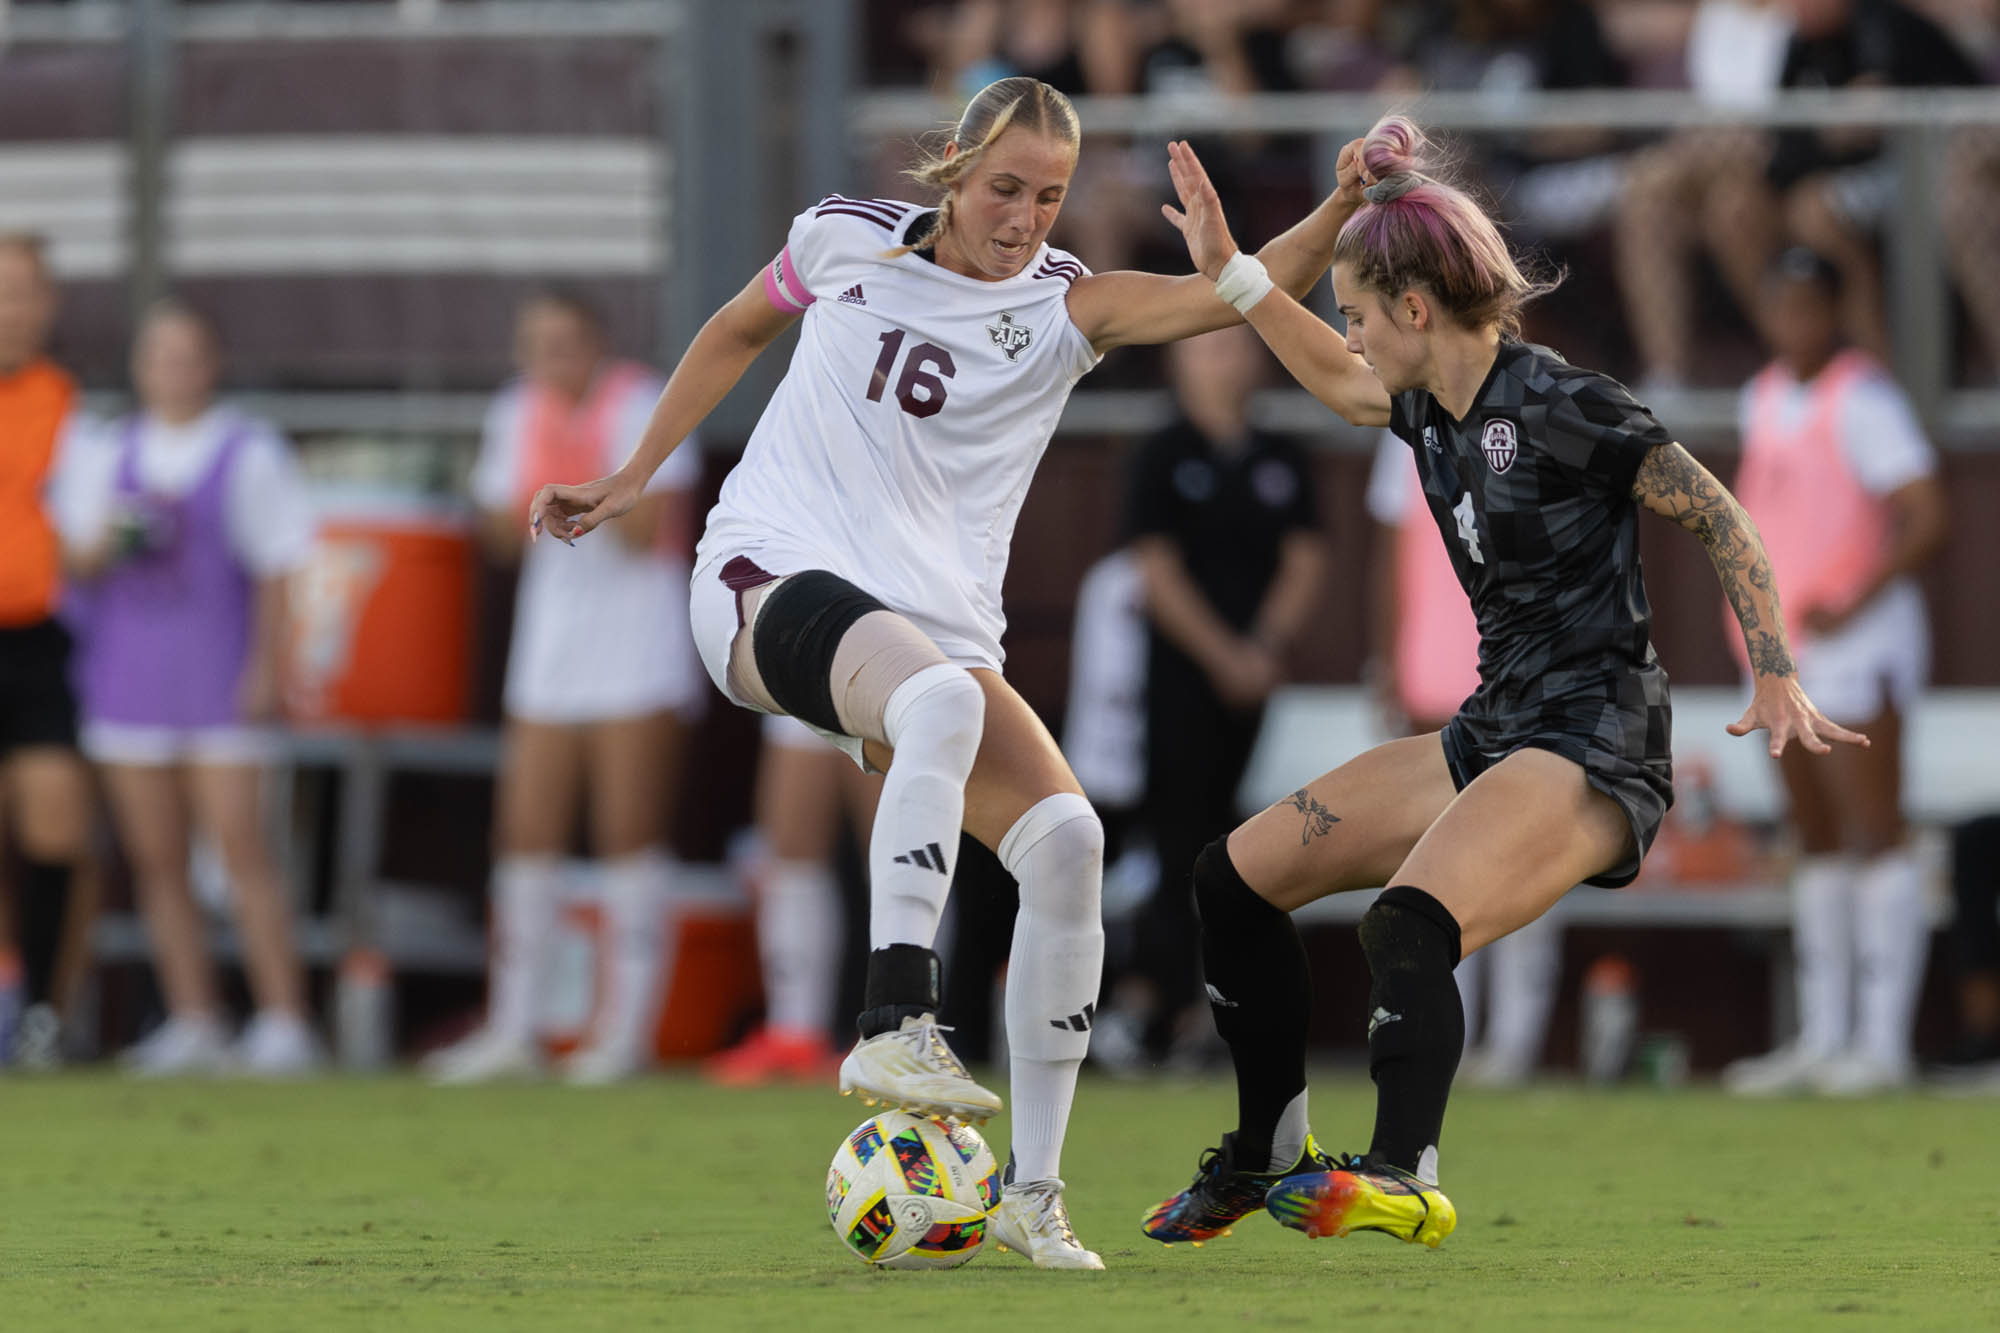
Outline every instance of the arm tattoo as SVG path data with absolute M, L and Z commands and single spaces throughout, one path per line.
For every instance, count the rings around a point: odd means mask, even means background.
M 1778 592 L 1767 555 L 1754 524 L 1735 497 L 1678 444 L 1664 444 L 1648 450 L 1636 475 L 1632 492 L 1635 500 L 1690 531 L 1706 548 L 1732 610 L 1744 632 L 1752 666 L 1757 674 L 1790 674 L 1794 669 L 1779 609 Z M 1767 599 L 1770 625 L 1759 611 L 1753 591 Z
M 1314 837 L 1327 834 L 1335 823 L 1341 822 L 1339 817 L 1331 813 L 1326 806 L 1310 795 L 1307 789 L 1301 788 L 1286 799 L 1288 803 L 1306 816 L 1302 832 L 1301 845 L 1309 844 Z

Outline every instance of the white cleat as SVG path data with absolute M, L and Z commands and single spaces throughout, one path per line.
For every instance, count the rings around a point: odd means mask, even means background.
M 432 1082 L 442 1085 L 468 1085 L 506 1079 L 537 1078 L 545 1071 L 541 1048 L 532 1037 L 519 1037 L 482 1028 L 456 1044 L 435 1052 L 424 1060 L 422 1068 Z
M 296 1016 L 275 1012 L 259 1012 L 242 1032 L 234 1051 L 234 1058 L 243 1072 L 254 1077 L 280 1079 L 306 1076 L 319 1072 L 324 1062 L 320 1046 L 307 1024 Z
M 1000 1097 L 976 1083 L 946 1043 L 933 1014 L 905 1018 L 899 1029 L 861 1040 L 844 1059 L 838 1072 L 841 1095 L 858 1095 L 866 1105 L 882 1104 L 907 1112 L 970 1123 L 983 1122 L 1002 1109 Z
M 1004 1248 L 1029 1258 L 1038 1268 L 1100 1270 L 1105 1267 L 1100 1255 L 1083 1247 L 1072 1229 L 1063 1196 L 1064 1182 L 1054 1177 L 1043 1180 L 1006 1184 L 1001 1201 L 988 1216 L 988 1234 Z
M 137 1077 L 154 1078 L 217 1075 L 232 1072 L 231 1052 L 219 1024 L 211 1018 L 169 1018 L 147 1037 L 121 1053 L 119 1060 L 127 1072 Z
M 1773 1097 L 1793 1095 L 1814 1090 L 1816 1071 L 1829 1062 L 1830 1057 L 1805 1050 L 1795 1045 L 1788 1045 L 1762 1056 L 1746 1058 L 1733 1062 L 1722 1071 L 1721 1082 L 1725 1091 L 1738 1096 L 1753 1097 Z
M 1912 1064 L 1884 1062 L 1861 1054 L 1848 1054 L 1823 1062 L 1812 1073 L 1812 1087 L 1824 1095 L 1836 1097 L 1860 1097 L 1904 1089 L 1914 1081 Z
M 562 1076 L 565 1082 L 573 1086 L 604 1086 L 630 1080 L 646 1073 L 651 1065 L 644 1052 L 615 1042 L 578 1049 L 562 1066 Z

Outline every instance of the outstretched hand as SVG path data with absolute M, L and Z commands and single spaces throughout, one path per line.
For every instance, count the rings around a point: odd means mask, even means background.
M 616 475 L 580 485 L 545 484 L 535 494 L 530 505 L 530 540 L 544 531 L 568 545 L 603 523 L 629 511 L 638 500 L 638 488 L 624 483 Z
M 1163 214 L 1183 235 L 1196 268 L 1211 280 L 1215 279 L 1238 248 L 1231 235 L 1218 197 L 1206 172 L 1193 150 L 1186 141 L 1173 141 L 1168 144 L 1170 175 L 1182 205 L 1180 210 L 1167 203 L 1162 205 Z
M 1831 751 L 1830 739 L 1869 748 L 1869 737 L 1840 726 L 1827 719 L 1804 693 L 1795 676 L 1762 675 L 1758 677 L 1753 698 L 1743 717 L 1725 728 L 1732 735 L 1741 737 L 1761 728 L 1770 732 L 1769 748 L 1772 758 L 1780 757 L 1789 742 L 1795 739 L 1811 754 L 1827 754 Z

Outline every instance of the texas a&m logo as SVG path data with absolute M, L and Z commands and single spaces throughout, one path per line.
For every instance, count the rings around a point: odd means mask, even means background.
M 999 315 L 997 323 L 986 326 L 994 344 L 1002 351 L 1010 362 L 1015 361 L 1021 351 L 1026 349 L 1031 343 L 1033 332 L 1032 328 L 1016 324 L 1010 311 Z
M 1492 419 L 1487 422 L 1481 435 L 1481 448 L 1493 472 L 1499 474 L 1509 471 L 1518 454 L 1516 427 L 1511 421 L 1504 419 Z

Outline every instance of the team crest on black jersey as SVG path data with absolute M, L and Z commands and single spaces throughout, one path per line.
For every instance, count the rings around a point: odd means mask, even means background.
M 1516 427 L 1512 421 L 1500 417 L 1487 422 L 1481 435 L 1481 448 L 1493 472 L 1499 474 L 1507 472 L 1515 462 L 1518 452 Z
M 1016 361 L 1020 352 L 1024 350 L 1032 343 L 1033 328 L 1015 323 L 1011 312 L 1004 312 L 999 315 L 997 323 L 986 326 L 995 346 L 1001 349 L 1010 362 Z

